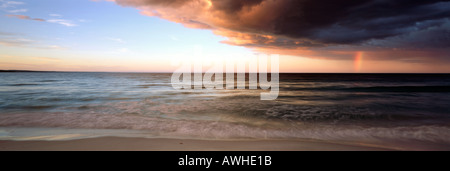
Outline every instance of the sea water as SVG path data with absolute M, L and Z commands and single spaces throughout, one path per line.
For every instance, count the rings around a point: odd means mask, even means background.
M 171 86 L 171 73 L 94 73 L 60 72 L 2 72 L 0 76 L 0 139 L 26 140 L 31 139 L 53 140 L 101 136 L 138 137 L 159 137 L 230 140 L 241 139 L 304 139 L 326 141 L 400 149 L 450 149 L 450 74 L 280 74 L 279 97 L 274 101 L 260 101 L 260 94 L 266 90 L 235 89 L 213 90 L 176 90 Z

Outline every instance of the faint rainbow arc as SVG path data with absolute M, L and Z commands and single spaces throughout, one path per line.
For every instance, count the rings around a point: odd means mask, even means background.
M 357 52 L 354 60 L 354 71 L 356 72 L 360 72 L 361 70 L 363 59 L 363 57 L 364 53 L 362 52 Z

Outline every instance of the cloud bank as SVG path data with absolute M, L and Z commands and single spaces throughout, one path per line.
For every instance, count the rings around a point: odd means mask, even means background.
M 395 58 L 407 57 L 411 55 L 402 55 L 398 51 L 419 52 L 425 56 L 430 52 L 439 59 L 450 58 L 450 29 L 450 1 L 446 0 L 114 0 L 118 5 L 135 7 L 141 10 L 143 15 L 155 16 L 182 24 L 189 28 L 211 29 L 214 33 L 229 38 L 222 43 L 253 48 L 261 51 L 302 56 L 312 56 L 328 58 L 339 58 L 347 56 L 355 51 L 371 51 L 375 54 L 379 51 L 395 51 Z

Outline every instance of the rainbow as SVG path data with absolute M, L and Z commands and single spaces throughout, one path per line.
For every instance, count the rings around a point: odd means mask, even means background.
M 363 56 L 363 52 L 357 52 L 354 60 L 354 71 L 356 72 L 360 72 L 362 64 Z

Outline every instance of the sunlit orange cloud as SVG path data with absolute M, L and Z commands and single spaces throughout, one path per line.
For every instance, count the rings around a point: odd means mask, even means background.
M 171 6 L 165 7 L 167 6 L 157 6 L 157 8 L 148 6 L 138 7 L 142 10 L 141 14 L 149 16 L 153 16 L 158 17 L 178 23 L 180 23 L 189 28 L 212 29 L 211 25 L 206 23 L 200 22 L 201 21 L 206 21 L 211 20 L 211 16 L 207 15 L 203 15 L 209 8 L 210 2 L 206 0 L 202 1 L 195 1 L 195 3 L 186 3 L 185 5 L 179 6 L 176 9 Z M 122 3 L 124 1 L 116 0 L 117 3 Z
M 335 56 L 326 56 L 329 55 L 343 56 L 343 52 L 327 51 L 321 55 L 315 50 L 307 50 L 312 47 L 316 48 L 326 46 L 326 44 L 301 38 L 293 38 L 285 36 L 275 35 L 271 32 L 276 32 L 271 28 L 271 23 L 276 23 L 279 16 L 288 2 L 289 1 L 263 1 L 259 0 L 239 1 L 233 1 L 189 0 L 170 0 L 166 1 L 162 0 L 113 0 L 119 5 L 136 7 L 141 10 L 141 14 L 153 17 L 157 17 L 178 23 L 180 23 L 189 28 L 204 29 L 212 29 L 214 34 L 225 37 L 229 39 L 221 42 L 232 45 L 248 47 L 260 52 L 285 55 L 289 55 L 318 58 L 335 58 Z M 243 9 L 233 9 L 235 3 Z M 348 57 L 352 57 L 353 53 L 344 52 Z M 261 3 L 255 6 L 252 4 Z M 261 28 L 259 30 L 254 28 Z
M 246 32 L 246 30 L 250 31 L 250 28 L 259 27 L 266 27 L 267 24 L 275 21 L 277 15 L 275 11 L 282 9 L 273 9 L 275 8 L 283 8 L 283 3 L 272 1 L 264 1 L 261 5 L 255 6 L 243 6 L 244 9 L 231 13 L 225 9 L 221 9 L 221 6 L 226 6 L 230 4 L 221 4 L 221 1 L 201 0 L 186 0 L 180 1 L 172 0 L 168 1 L 154 0 L 149 1 L 135 0 L 116 0 L 114 1 L 120 5 L 129 6 L 134 6 L 140 9 L 143 15 L 158 17 L 178 23 L 180 23 L 189 28 L 212 29 L 216 34 L 230 38 L 226 43 L 238 45 L 250 45 L 250 43 L 255 43 L 259 40 L 253 40 L 251 39 L 266 38 L 274 40 L 276 38 L 271 35 L 263 32 L 259 33 L 250 32 Z M 249 3 L 252 1 L 243 1 L 241 3 Z

